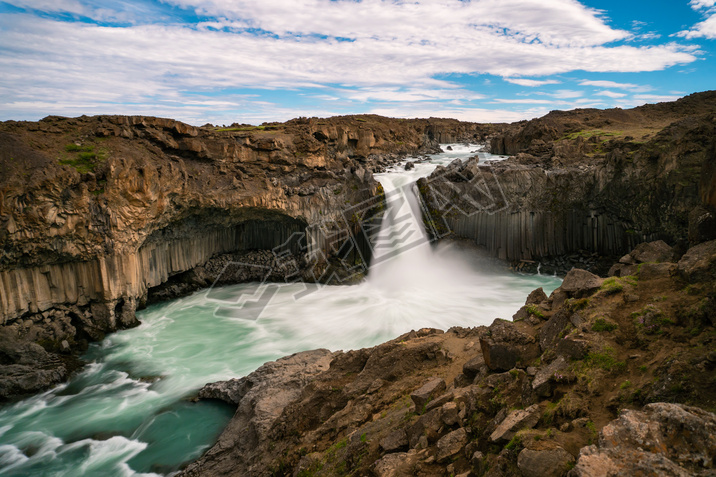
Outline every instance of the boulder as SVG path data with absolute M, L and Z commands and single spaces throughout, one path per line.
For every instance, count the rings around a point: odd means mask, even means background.
M 570 322 L 570 312 L 563 307 L 550 318 L 540 330 L 539 335 L 539 345 L 542 351 L 544 351 L 551 347 L 560 334 Z
M 575 336 L 570 335 L 558 341 L 556 349 L 556 353 L 561 356 L 577 360 L 584 358 L 588 352 L 589 348 L 589 341 Z
M 566 370 L 568 365 L 566 359 L 562 356 L 558 356 L 553 362 L 548 365 L 543 367 L 538 370 L 532 383 L 532 389 L 540 396 L 549 396 L 551 393 L 551 381 L 555 375 Z
M 645 406 L 642 411 L 624 410 L 618 418 L 607 425 L 601 430 L 598 446 L 592 445 L 581 449 L 575 468 L 569 473 L 569 477 L 585 477 L 609 475 L 643 475 L 688 476 L 708 472 L 713 467 L 714 451 L 716 447 L 716 415 L 695 407 L 670 403 L 653 403 Z
M 688 238 L 690 243 L 696 244 L 707 241 L 716 239 L 716 214 L 709 210 L 703 206 L 696 206 L 689 214 L 689 219 Z
M 638 270 L 638 265 L 634 264 L 628 264 L 616 263 L 609 269 L 608 274 L 609 277 L 615 276 L 618 277 L 624 277 L 636 274 Z
M 497 427 L 490 437 L 491 442 L 503 442 L 510 441 L 518 431 L 527 428 L 533 428 L 538 422 L 540 418 L 540 407 L 535 403 L 526 409 L 512 411 Z
M 567 274 L 564 279 L 560 289 L 572 297 L 578 298 L 591 295 L 594 292 L 599 289 L 603 281 L 601 278 L 585 270 L 579 269 L 572 269 Z
M 468 437 L 464 428 L 460 428 L 445 435 L 437 442 L 437 457 L 438 462 L 444 462 L 451 457 L 459 453 L 468 441 Z
M 408 452 L 387 454 L 373 464 L 373 471 L 376 477 L 399 477 L 412 475 L 411 471 L 414 463 L 417 461 L 417 454 L 414 450 Z
M 642 280 L 647 280 L 663 278 L 668 278 L 677 270 L 677 264 L 666 262 L 664 263 L 644 263 L 639 266 L 638 277 Z
M 385 437 L 379 441 L 379 445 L 383 451 L 387 453 L 391 452 L 395 452 L 399 450 L 407 450 L 408 446 L 408 438 L 406 433 L 404 429 L 397 429 L 389 434 Z
M 629 254 L 637 263 L 659 262 L 669 262 L 673 260 L 674 256 L 674 249 L 661 240 L 640 244 L 633 250 Z
M 548 299 L 548 298 L 544 291 L 542 287 L 541 287 L 532 291 L 528 296 L 525 302 L 525 305 L 535 304 L 539 304 Z
M 523 477 L 561 477 L 567 473 L 575 459 L 572 455 L 561 447 L 557 447 L 553 449 L 541 450 L 523 449 L 518 456 L 518 460 L 517 465 L 521 472 Z
M 716 280 L 716 240 L 702 243 L 691 248 L 684 255 L 678 263 L 677 269 L 680 276 L 687 281 L 692 283 Z
M 415 448 L 419 443 L 421 438 L 426 438 L 430 442 L 434 442 L 439 436 L 438 432 L 443 426 L 441 418 L 441 409 L 437 408 L 430 411 L 423 415 L 413 424 L 406 429 L 406 433 L 408 438 L 410 448 Z
M 485 363 L 490 370 L 497 371 L 507 371 L 517 366 L 525 367 L 532 361 L 540 355 L 540 348 L 534 337 L 519 330 L 514 323 L 501 320 L 496 320 L 488 329 L 487 336 L 480 339 L 480 343 Z
M 482 354 L 478 354 L 478 355 L 472 358 L 463 365 L 463 373 L 469 377 L 473 379 L 476 375 L 481 374 L 486 367 L 485 360 Z
M 425 409 L 428 402 L 446 389 L 446 384 L 444 380 L 436 377 L 430 380 L 410 395 L 411 399 L 415 404 L 416 413 L 421 414 Z

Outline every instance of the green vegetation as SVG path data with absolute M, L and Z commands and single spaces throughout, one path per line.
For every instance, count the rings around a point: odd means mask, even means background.
M 624 287 L 621 281 L 618 277 L 610 277 L 605 280 L 600 288 L 600 292 L 601 292 L 605 295 L 610 295 L 618 293 L 622 291 Z
M 662 327 L 668 325 L 672 325 L 675 323 L 664 315 L 659 308 L 652 304 L 648 304 L 640 311 L 632 313 L 631 316 L 638 331 L 648 335 L 655 334 L 659 334 L 663 333 Z
M 106 153 L 101 150 L 97 154 L 94 150 L 94 145 L 87 145 L 81 146 L 73 143 L 65 146 L 65 151 L 71 154 L 70 157 L 65 157 L 58 160 L 59 164 L 73 167 L 80 173 L 84 174 L 85 173 L 94 172 L 97 167 L 103 163 L 106 157 Z
M 574 140 L 580 137 L 587 139 L 594 137 L 600 137 L 604 136 L 609 137 L 615 137 L 623 135 L 623 131 L 614 131 L 608 132 L 600 130 L 583 130 L 567 134 L 562 137 L 557 141 L 566 140 Z
M 609 332 L 613 331 L 619 327 L 615 324 L 610 322 L 603 318 L 598 318 L 591 327 L 592 331 L 601 332 Z
M 613 348 L 609 347 L 605 347 L 601 352 L 589 352 L 584 361 L 585 364 L 590 367 L 596 367 L 608 371 L 623 371 L 626 367 L 626 362 L 617 360 L 615 356 L 615 352 Z
M 522 438 L 523 437 L 518 434 L 516 434 L 510 441 L 509 443 L 505 445 L 505 449 L 512 450 L 516 449 L 521 446 L 522 442 Z
M 585 308 L 589 305 L 589 298 L 584 298 L 580 299 L 566 299 L 565 304 L 570 311 L 577 311 L 581 310 Z
M 87 145 L 84 146 L 73 143 L 72 143 L 65 146 L 65 151 L 68 152 L 92 152 L 95 146 Z
M 544 314 L 540 308 L 536 305 L 535 304 L 531 304 L 526 306 L 526 311 L 531 315 L 533 315 L 541 319 L 545 318 Z
M 620 385 L 620 389 L 622 389 L 623 390 L 628 388 L 631 387 L 632 383 L 628 380 L 626 381 L 625 381 Z

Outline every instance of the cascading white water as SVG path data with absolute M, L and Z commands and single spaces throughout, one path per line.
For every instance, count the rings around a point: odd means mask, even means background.
M 429 163 L 415 163 L 415 169 L 407 173 L 395 167 L 393 172 L 378 175 L 390 202 L 375 247 L 376 252 L 366 281 L 356 286 L 321 286 L 306 294 L 303 284 L 282 284 L 256 321 L 246 319 L 247 309 L 236 305 L 236 297 L 255 289 L 255 285 L 243 284 L 203 292 L 152 307 L 137 314 L 143 325 L 134 329 L 118 332 L 92 347 L 85 358 L 93 362 L 69 382 L 50 391 L 0 408 L 0 476 L 132 476 L 140 473 L 171 474 L 186 460 L 195 459 L 211 444 L 233 411 L 216 403 L 190 403 L 183 399 L 208 382 L 245 375 L 266 361 L 301 350 L 323 347 L 335 350 L 373 346 L 410 330 L 425 327 L 475 326 L 491 323 L 495 317 L 510 318 L 531 290 L 542 285 L 548 293 L 560 283 L 556 278 L 519 275 L 507 272 L 487 273 L 473 262 L 472 257 L 450 246 L 429 244 L 422 227 L 419 209 L 409 184 L 456 157 L 467 157 L 472 149 L 454 144 L 452 152 L 434 156 Z

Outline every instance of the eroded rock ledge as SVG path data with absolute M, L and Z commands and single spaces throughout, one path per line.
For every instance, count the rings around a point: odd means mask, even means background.
M 716 327 L 716 240 L 692 248 L 683 256 L 662 242 L 643 244 L 613 270 L 633 273 L 603 278 L 575 268 L 565 278 L 563 285 L 547 297 L 541 289 L 533 291 L 513 321 L 497 320 L 489 327 L 416 330 L 374 348 L 332 353 L 322 350 L 301 353 L 267 364 L 245 378 L 207 385 L 200 393 L 201 397 L 222 399 L 237 406 L 237 412 L 215 446 L 183 471 L 182 475 L 291 476 L 349 475 L 402 476 L 517 476 L 714 475 L 716 415 L 716 352 L 714 346 Z

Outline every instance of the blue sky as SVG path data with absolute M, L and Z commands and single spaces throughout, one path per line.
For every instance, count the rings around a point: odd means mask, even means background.
M 0 119 L 36 120 L 48 115 L 140 114 L 175 118 L 193 124 L 258 123 L 304 116 L 373 113 L 396 117 L 447 117 L 484 122 L 513 121 L 540 116 L 553 109 L 631 107 L 646 103 L 672 100 L 694 92 L 715 89 L 716 0 L 304 0 L 0 0 Z

